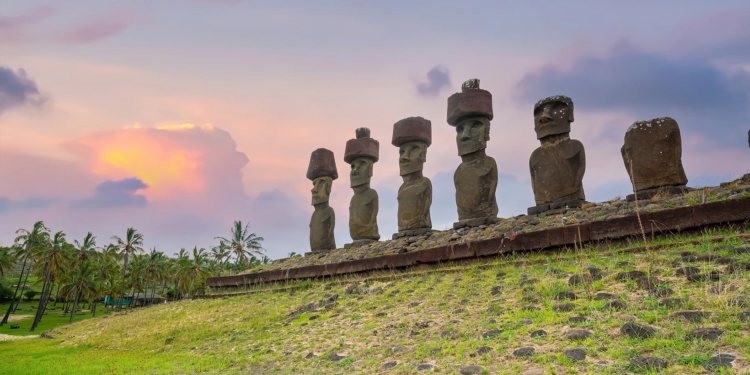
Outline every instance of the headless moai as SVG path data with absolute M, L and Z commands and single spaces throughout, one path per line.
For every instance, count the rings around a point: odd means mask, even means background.
M 681 160 L 682 149 L 680 131 L 677 123 L 674 119 L 666 117 L 644 121 L 636 122 L 629 127 L 625 135 L 624 142 L 621 152 L 626 169 L 639 199 L 648 199 L 658 193 L 669 194 L 678 194 L 686 191 L 687 178 Z M 626 198 L 631 201 L 635 199 L 635 194 L 631 194 Z
M 351 165 L 350 180 L 350 185 L 354 192 L 349 208 L 349 229 L 350 235 L 354 242 L 348 246 L 362 244 L 377 241 L 380 237 L 377 222 L 377 217 L 379 205 L 377 192 L 369 186 L 373 172 L 373 164 L 379 160 L 379 141 L 370 138 L 370 130 L 366 128 L 357 128 L 356 133 L 356 139 L 350 139 L 346 144 L 344 160 Z
M 585 152 L 582 142 L 569 138 L 570 125 L 574 120 L 574 108 L 572 100 L 565 96 L 553 96 L 538 101 L 534 107 L 534 121 L 537 138 L 541 144 L 530 156 L 529 163 L 532 187 L 534 194 L 536 206 L 528 208 L 528 214 L 537 214 L 552 209 L 567 207 L 580 207 L 585 201 L 585 195 L 582 182 L 586 167 Z
M 456 140 L 459 154 L 462 160 L 454 175 L 454 183 L 456 190 L 456 199 L 459 221 L 454 224 L 454 228 L 491 224 L 497 222 L 498 207 L 495 195 L 498 181 L 498 172 L 495 160 L 491 157 L 486 155 L 485 150 L 490 137 L 490 122 L 493 118 L 492 97 L 490 92 L 480 89 L 478 79 L 472 79 L 463 83 L 461 92 L 451 95 L 448 99 L 447 122 L 456 128 L 457 133 Z
M 431 143 L 431 122 L 421 117 L 410 117 L 394 123 L 392 145 L 399 147 L 399 168 L 403 183 L 398 190 L 398 228 L 399 232 L 393 235 L 394 239 L 407 236 L 412 236 L 431 232 L 432 225 L 430 214 L 430 208 L 432 201 L 432 185 L 430 180 L 423 175 L 423 166 L 426 161 L 426 152 Z
M 320 148 L 312 152 L 306 177 L 312 181 L 313 187 L 311 191 L 312 195 L 312 204 L 315 209 L 312 216 L 310 224 L 310 247 L 313 252 L 318 252 L 336 249 L 334 234 L 335 222 L 335 214 L 333 208 L 329 206 L 329 198 L 331 191 L 333 180 L 337 179 L 338 175 L 333 152 L 324 148 Z

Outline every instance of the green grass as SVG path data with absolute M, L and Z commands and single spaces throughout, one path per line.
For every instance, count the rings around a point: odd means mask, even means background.
M 273 287 L 297 286 L 300 290 L 264 293 L 172 303 L 94 318 L 51 330 L 52 339 L 24 339 L 0 342 L 3 360 L 0 373 L 36 373 L 119 374 L 136 373 L 175 374 L 227 374 L 240 373 L 267 374 L 418 374 L 417 365 L 428 362 L 436 366 L 430 373 L 455 374 L 465 366 L 480 365 L 490 374 L 517 374 L 532 367 L 551 374 L 622 374 L 632 357 L 657 356 L 670 362 L 664 374 L 703 374 L 710 357 L 720 352 L 736 354 L 735 373 L 750 372 L 750 323 L 737 318 L 738 313 L 750 307 L 727 304 L 731 297 L 750 296 L 750 272 L 727 274 L 723 265 L 701 262 L 690 265 L 723 272 L 720 282 L 693 283 L 674 275 L 673 261 L 681 251 L 735 257 L 750 263 L 750 255 L 735 255 L 708 240 L 713 236 L 738 234 L 730 229 L 698 235 L 654 240 L 649 245 L 669 244 L 698 239 L 698 245 L 671 245 L 649 252 L 617 252 L 623 249 L 599 246 L 557 253 L 528 253 L 467 263 L 442 265 L 439 269 L 384 273 L 371 277 L 349 276 L 330 281 L 299 281 Z M 617 272 L 636 269 L 655 277 L 688 302 L 684 307 L 673 309 L 658 306 L 658 300 L 630 281 L 616 281 Z M 650 339 L 632 339 L 619 334 L 619 328 L 628 320 L 657 327 L 658 333 Z M 587 285 L 569 286 L 568 276 L 585 272 L 591 264 L 602 270 L 604 278 Z M 700 309 L 711 314 L 703 323 L 688 323 L 670 318 L 671 313 L 683 309 Z M 716 342 L 689 339 L 688 332 L 698 327 L 719 327 L 725 334 Z M 622 311 L 605 309 L 606 301 L 592 300 L 597 291 L 612 293 L 627 304 Z M 323 300 L 335 292 L 339 297 L 333 307 L 293 314 L 295 310 Z M 572 342 L 561 338 L 569 329 L 587 329 L 594 335 L 582 342 Z M 577 347 L 586 349 L 587 360 L 577 363 L 562 356 L 563 350 Z M 524 346 L 533 346 L 537 352 L 530 358 L 515 358 L 511 352 Z M 553 297 L 564 291 L 576 293 L 575 301 L 557 301 Z M 710 293 L 709 288 L 721 284 L 737 288 L 721 294 Z M 557 312 L 552 307 L 567 302 L 575 305 L 571 312 Z M 531 331 L 541 329 L 549 332 L 547 337 L 530 338 Z M 588 317 L 586 322 L 571 324 L 567 318 L 580 315 Z M 325 358 L 333 353 L 343 358 L 338 363 Z M 383 363 L 398 362 L 392 369 L 382 370 Z M 486 345 L 492 350 L 477 356 L 477 350 Z M 725 243 L 736 247 L 742 240 L 733 238 Z M 521 307 L 535 305 L 540 311 L 526 311 Z M 484 337 L 483 332 L 499 330 L 493 337 Z M 381 276 L 392 276 L 390 280 L 374 280 Z M 622 261 L 630 262 L 630 266 L 615 266 Z M 522 280 L 539 280 L 522 286 Z M 523 300 L 534 296 L 536 303 Z M 499 270 L 506 275 L 497 279 Z
M 47 315 L 42 316 L 42 319 L 34 332 L 29 332 L 38 304 L 39 300 L 33 300 L 29 302 L 25 301 L 21 302 L 15 313 L 10 315 L 11 319 L 15 316 L 29 316 L 24 319 L 10 322 L 0 327 L 0 334 L 15 335 L 15 336 L 38 335 L 42 332 L 64 325 L 68 325 L 70 313 L 60 316 L 63 312 L 64 303 L 58 303 L 55 310 L 47 310 Z M 91 318 L 91 312 L 74 315 L 74 322 Z M 0 319 L 4 316 L 10 301 L 0 304 Z M 104 308 L 103 304 L 98 304 L 97 309 L 97 315 L 104 315 Z M 20 324 L 20 329 L 10 329 L 10 324 Z M 48 306 L 52 307 L 52 302 Z

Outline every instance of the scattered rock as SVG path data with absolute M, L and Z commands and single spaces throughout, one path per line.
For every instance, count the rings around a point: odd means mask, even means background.
M 520 319 L 518 322 L 521 324 L 528 325 L 532 323 L 532 320 L 530 319 Z
M 688 335 L 688 337 L 696 339 L 700 339 L 704 340 L 715 341 L 723 334 L 723 331 L 717 328 L 701 328 L 691 331 Z
M 656 333 L 656 329 L 652 327 L 647 325 L 643 325 L 636 323 L 632 322 L 628 322 L 623 325 L 620 329 L 620 333 L 624 335 L 628 336 L 632 338 L 647 338 L 652 337 Z
M 633 271 L 629 271 L 623 272 L 618 273 L 615 278 L 619 281 L 632 280 L 636 280 L 640 278 L 646 277 L 646 273 L 642 271 L 634 270 Z
M 724 265 L 732 264 L 737 262 L 737 258 L 729 257 L 717 257 L 715 261 L 717 264 Z
M 388 362 L 382 365 L 381 368 L 381 369 L 385 370 L 390 369 L 398 365 L 398 362 L 394 361 L 390 362 Z
M 599 292 L 594 296 L 594 300 L 598 300 L 613 299 L 616 297 L 614 294 L 603 292 Z
M 516 357 L 528 357 L 532 356 L 535 352 L 535 348 L 533 347 L 521 347 L 523 348 L 516 349 L 512 354 Z
M 719 281 L 722 275 L 716 270 L 705 273 L 687 275 L 687 280 L 693 282 L 701 282 Z
M 524 302 L 531 303 L 536 303 L 539 301 L 537 297 L 533 296 L 526 296 L 522 298 L 523 303 Z
M 737 287 L 733 285 L 729 286 L 723 285 L 725 284 L 721 284 L 712 287 L 708 289 L 708 292 L 712 294 L 721 294 L 725 292 L 731 292 L 736 291 L 739 289 Z
M 553 306 L 553 310 L 557 312 L 567 312 L 572 311 L 575 307 L 576 306 L 572 303 L 565 303 L 561 304 L 558 304 Z
M 620 261 L 615 264 L 615 266 L 618 268 L 623 268 L 630 267 L 631 265 L 629 262 L 625 261 Z
M 584 349 L 578 348 L 573 348 L 575 349 L 571 349 L 565 350 L 562 355 L 574 361 L 581 361 L 585 359 L 586 355 L 586 353 Z
M 482 333 L 482 337 L 485 338 L 492 338 L 497 336 L 501 334 L 504 331 L 497 329 L 493 329 Z
M 523 311 L 540 311 L 540 308 L 535 306 L 524 306 L 520 309 Z
M 659 286 L 649 291 L 650 295 L 654 297 L 660 298 L 663 297 L 668 297 L 674 294 L 673 290 L 667 287 L 666 287 Z
M 661 371 L 667 367 L 668 363 L 662 359 L 657 357 L 639 357 L 631 360 L 628 366 L 628 370 L 633 371 Z
M 309 352 L 305 357 L 305 359 L 310 359 L 316 356 L 313 352 Z
M 732 362 L 737 358 L 733 355 L 729 354 L 719 354 L 710 358 L 706 364 L 705 367 L 710 370 L 712 369 L 725 368 L 732 368 Z
M 491 290 L 491 294 L 494 295 L 500 294 L 502 291 L 502 286 L 493 286 Z
M 573 286 L 578 285 L 589 284 L 594 281 L 597 280 L 601 279 L 601 275 L 596 275 L 596 276 L 589 274 L 575 274 L 570 277 L 568 281 L 569 285 Z
M 404 346 L 398 346 L 393 348 L 390 350 L 394 353 L 403 353 L 408 351 L 409 350 L 408 347 Z
M 695 260 L 701 262 L 712 262 L 716 260 L 717 258 L 715 254 L 703 254 L 705 255 L 700 255 L 695 257 Z
M 420 302 L 414 301 L 416 302 L 412 302 L 407 306 L 412 307 L 416 307 L 420 305 Z
M 554 299 L 559 301 L 564 300 L 576 300 L 577 298 L 576 294 L 572 292 L 559 292 L 561 293 L 557 293 L 554 297 Z
M 379 317 L 383 317 L 387 316 L 387 313 L 385 312 L 382 312 L 378 313 L 374 316 Z
M 430 370 L 434 368 L 434 365 L 430 364 L 421 364 L 417 366 L 417 370 L 420 371 L 425 371 Z
M 690 322 L 699 322 L 706 318 L 709 314 L 705 312 L 695 310 L 697 311 L 681 311 L 670 314 L 674 318 L 680 318 Z
M 476 355 L 479 356 L 483 355 L 492 351 L 493 349 L 490 347 L 486 346 L 482 346 L 477 350 Z
M 621 310 L 627 308 L 626 304 L 622 301 L 618 300 L 612 300 L 614 301 L 607 302 L 603 307 L 604 309 L 613 310 Z
M 684 299 L 680 298 L 664 298 L 658 302 L 658 306 L 669 308 L 674 308 L 679 307 L 687 303 L 688 302 Z
M 519 284 L 520 286 L 533 285 L 539 282 L 539 280 L 537 279 L 529 279 L 525 280 L 522 280 Z
M 593 334 L 589 331 L 585 330 L 573 330 L 566 332 L 563 336 L 564 339 L 575 340 L 584 340 L 591 336 Z
M 441 338 L 446 339 L 454 339 L 459 337 L 458 332 L 453 330 L 446 330 L 448 331 L 443 331 L 441 334 Z
M 588 321 L 588 318 L 584 316 L 573 316 L 575 317 L 570 317 L 568 320 L 569 323 L 574 324 L 579 324 L 584 323 Z
M 498 306 L 489 306 L 486 311 L 487 313 L 494 314 L 498 314 L 502 312 L 502 308 Z
M 639 288 L 645 290 L 650 291 L 654 290 L 662 284 L 660 280 L 655 277 L 641 277 L 636 280 L 636 283 Z
M 745 312 L 741 312 L 738 316 L 739 319 L 745 321 L 750 321 L 750 311 L 743 311 Z
M 19 329 L 20 327 L 20 325 L 18 324 L 11 324 L 10 327 L 10 329 Z
M 500 279 L 505 277 L 506 275 L 506 273 L 502 271 L 499 271 L 496 275 L 496 279 Z
M 543 337 L 547 336 L 547 332 L 543 330 L 533 330 L 530 335 L 532 338 Z
M 345 358 L 345 356 L 341 356 L 334 353 L 326 357 L 327 360 L 338 362 Z
M 484 370 L 484 368 L 480 366 L 474 365 L 470 366 L 468 366 L 461 369 L 459 373 L 462 375 L 472 375 L 481 374 Z
M 675 270 L 675 275 L 680 276 L 685 276 L 693 274 L 697 274 L 700 273 L 700 269 L 696 267 L 688 266 L 682 266 L 684 267 L 680 267 Z

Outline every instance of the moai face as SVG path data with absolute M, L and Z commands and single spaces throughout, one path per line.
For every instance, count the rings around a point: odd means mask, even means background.
M 311 189 L 312 197 L 312 205 L 315 205 L 329 201 L 333 179 L 330 177 L 320 177 L 313 180 L 313 188 Z
M 373 160 L 367 157 L 359 157 L 351 162 L 350 182 L 350 186 L 354 187 L 370 183 L 370 180 L 373 174 Z
M 490 123 L 486 117 L 475 116 L 467 118 L 459 122 L 456 126 L 457 135 L 456 138 L 459 156 L 466 155 L 485 149 L 489 139 Z
M 423 170 L 423 165 L 426 160 L 426 153 L 427 147 L 424 141 L 412 141 L 411 142 L 407 142 L 401 145 L 399 149 L 399 159 L 400 175 L 403 176 Z
M 535 130 L 537 134 L 537 138 L 541 139 L 550 135 L 569 133 L 573 115 L 572 110 L 567 103 L 559 101 L 552 101 L 539 106 L 534 113 L 534 118 Z

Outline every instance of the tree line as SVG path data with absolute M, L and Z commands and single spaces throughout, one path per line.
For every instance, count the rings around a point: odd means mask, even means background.
M 172 258 L 153 248 L 147 252 L 143 250 L 143 235 L 132 227 L 127 229 L 124 237 L 112 236 L 110 244 L 98 246 L 96 237 L 90 232 L 80 241 L 69 242 L 64 231 L 53 232 L 40 220 L 30 229 L 18 229 L 12 246 L 0 248 L 0 277 L 20 266 L 20 275 L 14 288 L 10 304 L 0 322 L 0 326 L 8 322 L 9 315 L 14 312 L 20 302 L 20 297 L 31 275 L 36 277 L 35 287 L 41 287 L 40 299 L 30 331 L 33 332 L 41 320 L 50 300 L 65 302 L 64 312 L 70 311 L 69 323 L 73 322 L 74 315 L 80 304 L 87 301 L 94 317 L 97 304 L 107 296 L 116 303 L 111 309 L 118 312 L 122 309 L 126 294 L 143 293 L 144 298 L 151 292 L 151 298 L 143 300 L 153 305 L 153 297 L 159 287 L 173 301 L 207 291 L 205 282 L 208 277 L 235 274 L 245 269 L 270 262 L 261 245 L 263 238 L 249 232 L 248 225 L 243 226 L 241 221 L 234 221 L 229 238 L 215 237 L 220 243 L 209 250 L 195 247 L 190 252 L 183 248 Z

